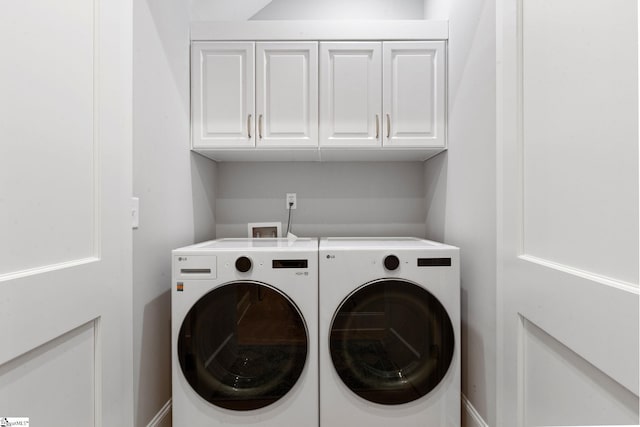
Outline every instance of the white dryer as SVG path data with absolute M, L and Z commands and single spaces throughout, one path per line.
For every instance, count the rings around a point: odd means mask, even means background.
M 354 426 L 381 427 L 435 426 L 442 427 L 460 427 L 460 324 L 459 248 L 415 238 L 325 238 L 320 241 L 319 265 L 320 271 L 319 289 L 320 333 L 319 340 L 320 362 L 320 425 L 328 427 Z
M 318 426 L 318 360 L 317 353 L 318 239 L 220 239 L 174 250 L 172 254 L 172 410 L 174 427 L 195 427 L 231 425 L 250 425 L 258 427 Z

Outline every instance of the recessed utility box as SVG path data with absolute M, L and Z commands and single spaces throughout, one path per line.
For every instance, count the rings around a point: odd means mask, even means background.
M 248 238 L 273 238 L 282 237 L 281 228 L 281 222 L 264 222 L 262 223 L 248 223 Z

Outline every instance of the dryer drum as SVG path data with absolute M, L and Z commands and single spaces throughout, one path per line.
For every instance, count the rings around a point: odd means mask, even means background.
M 231 410 L 253 410 L 270 405 L 285 395 L 296 383 L 302 373 L 307 358 L 308 344 L 308 335 L 305 322 L 298 308 L 286 295 L 274 288 L 263 283 L 244 281 L 229 283 L 213 290 L 201 298 L 191 309 L 183 321 L 178 338 L 178 357 L 183 374 L 192 388 L 203 398 L 214 405 Z
M 329 348 L 334 367 L 344 384 L 355 393 L 366 400 L 382 404 L 392 405 L 410 402 L 427 394 L 439 384 L 446 374 L 453 358 L 454 346 L 453 325 L 444 307 L 435 297 L 425 289 L 406 280 L 382 279 L 367 284 L 356 290 L 343 301 L 334 316 L 331 327 Z

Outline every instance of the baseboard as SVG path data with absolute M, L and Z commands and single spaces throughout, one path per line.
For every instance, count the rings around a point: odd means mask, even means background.
M 489 427 L 487 423 L 485 422 L 477 411 L 469 401 L 463 393 L 462 398 L 462 427 Z
M 160 410 L 148 424 L 147 427 L 156 427 L 160 426 L 167 416 L 171 411 L 172 401 L 170 398 L 163 406 Z

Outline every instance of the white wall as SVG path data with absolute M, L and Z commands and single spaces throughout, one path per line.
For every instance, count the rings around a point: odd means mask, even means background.
M 425 165 L 426 207 L 426 237 L 461 247 L 462 325 L 462 389 L 469 402 L 488 425 L 496 426 L 496 199 L 495 24 L 495 0 L 479 0 L 472 2 L 460 0 L 425 0 L 426 18 L 448 18 L 450 27 L 449 52 L 449 148 L 447 152 L 427 161 Z
M 448 20 L 451 6 L 451 0 L 424 0 L 424 19 L 441 20 Z
M 192 21 L 227 21 L 260 20 L 338 20 L 343 19 L 356 20 L 423 19 L 423 0 L 321 0 L 244 0 L 240 2 L 224 0 L 191 0 L 190 5 Z
M 423 0 L 324 0 L 320 1 L 314 0 L 275 0 L 250 18 L 254 20 L 274 20 L 287 19 L 310 20 L 382 20 L 405 19 L 422 19 L 423 13 Z
M 167 0 L 139 0 L 134 2 L 134 58 L 133 139 L 134 195 L 140 198 L 140 228 L 134 231 L 133 250 L 134 322 L 134 362 L 135 426 L 146 426 L 171 397 L 170 336 L 170 249 L 214 237 L 215 163 L 189 152 L 189 13 L 187 5 Z M 166 416 L 161 425 L 170 425 L 170 416 Z
M 287 220 L 285 193 L 297 192 L 297 209 L 292 212 L 292 233 L 302 236 L 423 236 L 425 216 L 425 186 L 423 178 L 423 164 L 419 162 L 357 162 L 312 163 L 249 162 L 245 163 L 219 163 L 218 168 L 216 214 L 216 237 L 247 237 L 247 222 L 281 221 L 285 232 Z
M 270 0 L 244 0 L 240 1 L 218 0 L 189 0 L 191 21 L 244 21 L 249 19 L 258 11 L 270 3 Z

